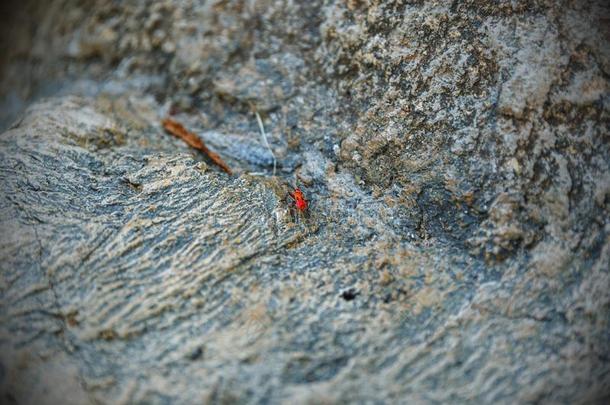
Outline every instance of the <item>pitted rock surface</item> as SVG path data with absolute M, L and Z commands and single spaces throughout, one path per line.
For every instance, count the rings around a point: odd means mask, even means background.
M 0 391 L 2 403 L 404 403 L 606 403 L 610 390 L 610 8 L 602 1 L 196 1 L 96 1 L 5 2 L 0 29 Z M 169 114 L 198 135 L 237 172 L 229 176 L 162 129 L 161 120 Z M 286 196 L 296 178 L 311 202 L 308 216 L 292 212 Z M 273 159 L 261 138 L 254 112 L 261 114 L 279 170 L 272 176 Z

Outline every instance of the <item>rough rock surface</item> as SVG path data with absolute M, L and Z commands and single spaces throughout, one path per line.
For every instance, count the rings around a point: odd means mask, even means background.
M 418 403 L 604 403 L 610 399 L 610 8 L 602 1 L 240 1 L 56 1 L 4 2 L 0 27 L 0 281 L 0 401 L 10 403 L 339 403 L 350 402 L 395 403 L 405 399 Z M 225 157 L 237 175 L 229 177 L 160 128 L 160 120 L 171 113 Z M 311 202 L 309 218 L 293 217 L 284 198 L 297 173 Z M 271 174 L 272 158 L 259 137 L 254 111 L 262 114 L 279 167 L 276 177 Z

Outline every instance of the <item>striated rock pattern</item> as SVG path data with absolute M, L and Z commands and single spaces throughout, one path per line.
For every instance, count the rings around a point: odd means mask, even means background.
M 610 7 L 604 1 L 272 1 L 57 1 L 5 2 L 0 27 L 0 304 L 0 403 L 75 403 L 607 403 L 610 394 Z M 230 177 L 161 128 L 161 119 L 170 114 L 225 158 L 237 175 Z M 293 215 L 285 196 L 297 178 L 310 201 L 309 216 Z M 254 112 L 262 115 L 279 172 L 272 177 L 273 158 L 259 134 Z

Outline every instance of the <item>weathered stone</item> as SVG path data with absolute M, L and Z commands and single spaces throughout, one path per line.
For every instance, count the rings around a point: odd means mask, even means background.
M 609 7 L 602 1 L 310 1 L 97 1 L 93 6 L 74 0 L 7 4 L 1 28 L 0 134 L 0 396 L 7 403 L 394 402 L 487 403 L 604 403 L 610 387 L 610 83 Z M 170 113 L 221 154 L 237 174 L 230 178 L 162 129 L 159 121 Z M 309 217 L 293 215 L 285 198 L 296 177 L 310 200 Z M 277 176 L 271 176 L 273 159 L 261 138 L 254 112 L 260 113 L 278 164 Z

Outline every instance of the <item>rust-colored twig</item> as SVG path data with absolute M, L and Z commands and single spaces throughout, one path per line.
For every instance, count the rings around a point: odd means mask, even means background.
M 161 122 L 167 132 L 181 139 L 190 146 L 200 151 L 210 158 L 212 161 L 227 173 L 231 175 L 232 171 L 217 153 L 211 151 L 197 135 L 189 131 L 180 123 L 170 118 L 166 118 Z

